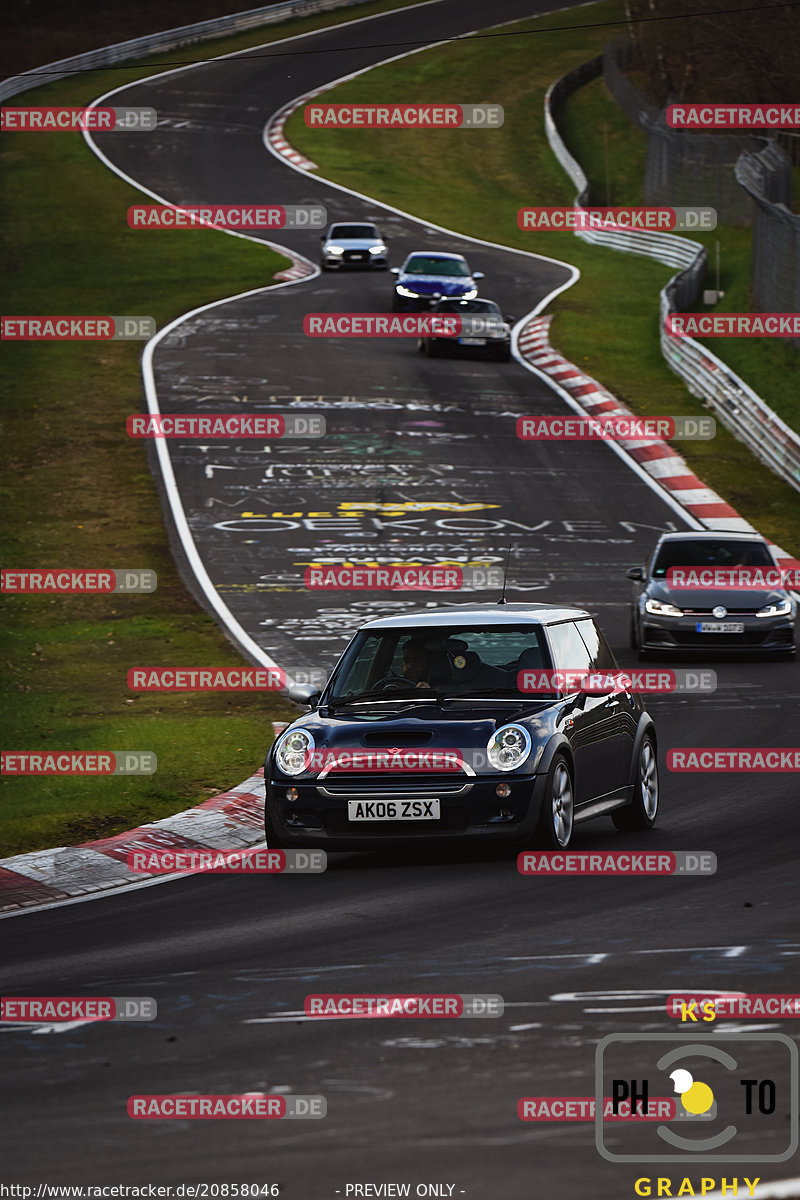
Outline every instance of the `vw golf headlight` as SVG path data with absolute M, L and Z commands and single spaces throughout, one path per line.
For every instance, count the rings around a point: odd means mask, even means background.
M 395 289 L 397 294 L 409 298 L 419 298 L 419 293 L 411 290 L 402 285 L 398 284 Z
M 650 614 L 666 617 L 680 617 L 684 615 L 683 611 L 672 604 L 649 598 L 645 604 L 645 611 Z
M 761 609 L 757 611 L 755 615 L 760 618 L 784 616 L 792 615 L 794 608 L 793 601 L 787 596 L 766 605 Z
M 311 766 L 311 759 L 315 746 L 314 738 L 308 730 L 301 728 L 286 733 L 281 737 L 276 748 L 275 760 L 280 770 L 285 774 L 292 776 L 299 775 Z
M 527 758 L 531 751 L 532 741 L 528 731 L 520 725 L 513 724 L 504 726 L 497 730 L 487 744 L 487 760 L 494 769 L 502 771 L 511 771 L 517 769 Z

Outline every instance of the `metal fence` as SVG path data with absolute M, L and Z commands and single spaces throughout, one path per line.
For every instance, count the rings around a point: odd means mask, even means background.
M 647 134 L 647 152 L 643 188 L 644 202 L 649 205 L 710 206 L 716 210 L 719 222 L 738 226 L 750 224 L 753 218 L 753 207 L 749 195 L 738 185 L 735 174 L 735 165 L 741 153 L 758 151 L 768 143 L 766 138 L 751 134 L 729 133 L 689 133 L 668 127 L 664 113 L 639 91 L 624 72 L 633 60 L 633 49 L 625 39 L 615 39 L 604 46 L 603 59 L 604 81 L 616 103 Z
M 742 155 L 736 166 L 736 179 L 752 198 L 754 203 L 753 253 L 752 258 L 752 290 L 759 309 L 766 312 L 800 312 L 800 215 L 791 212 L 791 168 L 788 156 L 774 143 L 755 155 Z M 800 339 L 791 339 L 793 345 L 800 347 Z
M 723 362 L 694 339 L 670 336 L 666 330 L 666 318 L 669 313 L 686 308 L 695 302 L 705 276 L 706 252 L 700 244 L 673 234 L 646 234 L 630 231 L 575 231 L 580 240 L 626 252 L 643 255 L 680 268 L 661 291 L 659 305 L 661 350 L 666 362 L 685 382 L 690 392 L 705 402 L 728 429 L 785 482 L 800 491 L 800 439 L 748 385 Z M 545 128 L 549 143 L 556 157 L 577 188 L 576 206 L 583 207 L 590 203 L 590 188 L 585 173 L 566 147 L 559 133 L 553 110 L 569 93 L 600 74 L 603 59 L 597 58 L 562 77 L 548 89 L 544 104 Z
M 115 65 L 136 57 L 142 57 L 221 36 L 245 31 L 296 17 L 311 15 L 357 4 L 364 0 L 286 0 L 284 2 L 228 15 L 168 30 L 104 47 L 57 61 L 28 72 L 0 80 L 0 100 L 89 69 Z

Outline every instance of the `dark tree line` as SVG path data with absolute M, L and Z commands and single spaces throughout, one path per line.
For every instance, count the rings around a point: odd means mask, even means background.
M 671 98 L 685 101 L 800 102 L 800 2 L 789 6 L 766 0 L 658 0 L 624 0 L 629 35 L 637 51 L 637 65 L 647 75 L 651 97 L 661 106 Z

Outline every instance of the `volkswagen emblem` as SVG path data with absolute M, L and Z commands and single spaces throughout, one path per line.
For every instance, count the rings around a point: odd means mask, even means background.
M 728 611 L 725 606 L 719 605 L 712 609 L 712 614 L 716 619 L 720 620 L 724 619 L 727 615 Z

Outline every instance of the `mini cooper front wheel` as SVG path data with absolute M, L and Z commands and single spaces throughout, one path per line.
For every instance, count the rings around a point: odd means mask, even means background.
M 548 773 L 539 821 L 535 835 L 536 846 L 544 849 L 561 850 L 568 848 L 572 837 L 574 820 L 574 790 L 571 772 L 567 761 L 561 753 L 555 755 Z

